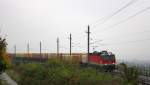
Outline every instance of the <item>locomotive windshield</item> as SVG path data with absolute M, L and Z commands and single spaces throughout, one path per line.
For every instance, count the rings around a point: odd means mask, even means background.
M 103 59 L 107 60 L 111 60 L 115 59 L 115 55 L 111 53 L 106 52 L 108 51 L 104 51 L 98 52 L 99 51 L 94 51 L 93 54 L 96 55 L 100 55 Z
M 100 52 L 100 54 L 102 57 L 103 58 L 106 60 L 110 60 L 114 59 L 115 55 L 111 54 L 110 55 L 107 51 L 104 51 Z
M 110 60 L 114 59 L 114 55 L 101 55 L 103 59 L 104 58 L 106 60 Z

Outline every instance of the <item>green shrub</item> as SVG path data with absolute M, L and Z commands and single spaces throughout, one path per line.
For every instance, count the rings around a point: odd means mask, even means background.
M 137 85 L 138 83 L 139 72 L 137 67 L 133 66 L 132 67 L 128 67 L 126 64 L 122 63 L 120 65 L 120 71 L 122 72 L 121 75 L 124 79 L 125 84 L 129 83 L 127 84 L 131 85 L 129 84 L 133 85 Z
M 24 64 L 17 67 L 16 66 L 16 70 L 20 75 L 20 81 L 17 83 L 20 85 L 121 85 L 122 80 L 118 78 L 114 77 L 112 77 L 112 75 L 108 73 L 101 73 L 99 72 L 95 69 L 88 67 L 90 68 L 82 68 L 76 64 L 74 63 L 69 63 L 54 60 L 52 61 L 47 62 L 49 63 L 43 64 L 34 63 L 28 64 Z
M 2 85 L 2 81 L 0 79 L 0 85 Z

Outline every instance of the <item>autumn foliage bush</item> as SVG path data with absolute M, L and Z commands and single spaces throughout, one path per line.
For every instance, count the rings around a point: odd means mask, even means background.
M 6 50 L 8 49 L 6 49 L 7 47 L 6 39 L 4 39 L 0 37 L 0 73 L 6 70 L 7 67 L 9 67 L 10 63 L 8 55 Z

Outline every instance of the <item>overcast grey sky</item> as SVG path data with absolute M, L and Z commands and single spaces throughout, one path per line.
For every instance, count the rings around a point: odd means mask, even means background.
M 114 24 L 124 20 L 140 11 L 150 6 L 150 0 L 134 0 L 135 2 L 124 9 L 109 19 L 104 23 L 102 22 L 118 10 L 127 4 L 132 1 L 132 0 L 0 0 L 0 25 L 2 29 L 2 34 L 7 34 L 8 48 L 9 53 L 14 51 L 13 47 L 16 43 L 17 48 L 17 52 L 26 52 L 26 46 L 29 41 L 30 47 L 32 52 L 39 52 L 39 42 L 42 41 L 42 52 L 56 52 L 56 38 L 59 37 L 61 46 L 60 51 L 63 52 L 69 52 L 69 40 L 68 38 L 70 33 L 72 33 L 73 43 L 80 43 L 80 45 L 75 45 L 72 50 L 74 52 L 86 52 L 87 47 L 87 34 L 85 33 L 87 30 L 87 25 L 90 24 L 91 28 L 91 34 L 92 42 L 99 40 L 103 40 L 100 43 L 99 47 L 95 48 L 97 50 L 107 50 L 111 51 L 117 55 L 117 58 L 126 58 L 149 59 L 150 41 L 150 26 L 149 21 L 150 23 L 150 10 L 146 10 L 146 11 L 134 17 L 127 21 L 117 25 Z M 91 52 L 93 49 L 91 46 Z

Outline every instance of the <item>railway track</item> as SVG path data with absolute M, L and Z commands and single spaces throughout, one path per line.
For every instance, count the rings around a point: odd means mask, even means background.
M 139 85 L 150 85 L 150 77 L 144 76 L 140 75 L 142 76 L 139 76 Z
M 139 85 L 150 85 L 150 77 L 149 76 L 141 75 L 140 75 L 138 79 L 138 81 Z M 114 73 L 113 71 L 113 75 L 119 75 L 121 72 L 117 70 L 116 69 Z

